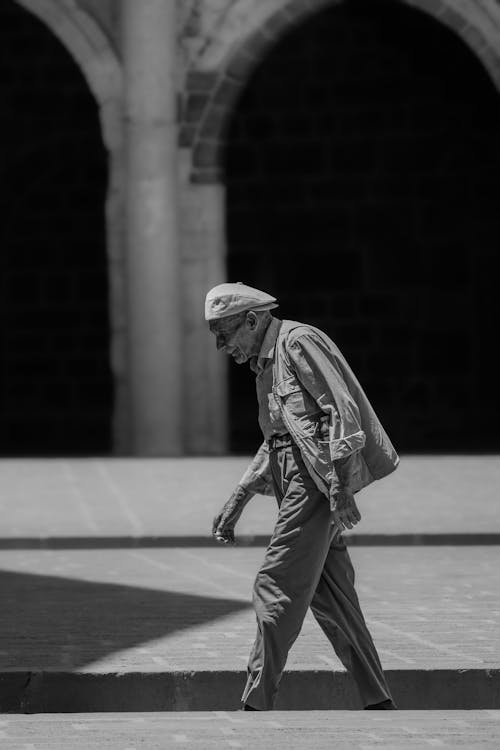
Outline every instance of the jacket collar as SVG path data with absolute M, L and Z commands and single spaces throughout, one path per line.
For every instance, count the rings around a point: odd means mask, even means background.
M 268 361 L 273 359 L 276 343 L 282 323 L 280 319 L 273 317 L 268 327 L 261 346 L 259 354 L 252 369 L 258 373 L 264 369 Z

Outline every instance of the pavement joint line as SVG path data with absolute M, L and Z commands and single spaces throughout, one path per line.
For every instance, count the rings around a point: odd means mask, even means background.
M 408 657 L 401 656 L 393 651 L 386 648 L 377 647 L 378 653 L 388 656 L 404 663 L 410 665 L 416 664 L 415 660 Z
M 90 509 L 83 499 L 81 493 L 80 489 L 77 483 L 69 461 L 63 461 L 62 465 L 63 473 L 69 485 L 71 491 L 70 495 L 77 507 L 84 521 L 89 529 L 97 535 L 99 532 L 99 527 Z
M 339 663 L 337 662 L 333 659 L 327 656 L 319 654 L 317 658 L 325 664 L 331 668 L 338 670 L 339 668 Z
M 221 718 L 231 723 L 241 724 L 244 723 L 242 719 L 238 717 L 233 717 L 229 712 L 225 711 L 215 711 L 214 713 L 216 717 L 220 719 Z
M 120 509 L 128 520 L 136 536 L 141 536 L 144 532 L 144 527 L 139 518 L 132 509 L 120 490 L 107 471 L 107 467 L 100 462 L 96 461 L 92 463 L 97 469 L 98 474 L 100 475 L 111 494 L 117 503 Z
M 439 652 L 457 657 L 461 657 L 463 654 L 444 645 L 437 644 L 429 640 L 416 635 L 416 634 L 405 631 L 378 620 L 371 618 L 366 618 L 368 623 L 390 631 L 396 634 L 407 638 L 410 640 L 425 646 L 433 648 Z M 470 660 L 480 664 L 484 663 L 482 659 L 469 655 Z
M 413 736 L 415 733 L 415 729 L 410 728 L 403 725 L 402 724 L 399 728 L 403 731 L 407 733 L 408 735 Z
M 196 582 L 205 584 L 225 595 L 226 599 L 228 594 L 232 596 L 236 600 L 242 602 L 247 600 L 242 598 L 241 592 L 216 583 L 212 579 L 190 573 L 183 571 L 182 575 Z M 172 570 L 172 566 L 165 565 L 161 562 L 153 559 L 142 553 L 136 551 L 132 551 L 128 554 L 139 559 L 140 559 L 154 567 L 170 572 Z M 250 608 L 251 604 L 248 600 L 248 605 Z
M 181 555 L 197 561 L 205 567 L 211 568 L 215 570 L 221 570 L 224 572 L 243 579 L 246 581 L 252 581 L 256 578 L 254 574 L 244 573 L 233 568 L 229 565 L 224 565 L 220 563 L 215 563 L 186 550 L 183 549 L 178 552 Z

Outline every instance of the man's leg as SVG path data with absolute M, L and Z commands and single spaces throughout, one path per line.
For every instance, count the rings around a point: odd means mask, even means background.
M 391 698 L 376 649 L 365 622 L 354 586 L 354 571 L 349 554 L 342 539 L 336 536 L 331 544 L 317 588 L 311 604 L 311 609 L 321 627 L 332 644 L 337 655 L 346 668 L 354 677 L 364 705 L 376 704 Z
M 332 532 L 329 503 L 316 487 L 306 470 L 297 447 L 291 446 L 271 453 L 270 458 L 276 494 L 280 507 L 277 522 L 262 566 L 255 580 L 253 599 L 258 625 L 257 637 L 249 660 L 247 684 L 241 700 L 256 710 L 272 709 L 289 650 L 299 633 L 306 613 L 317 587 L 329 551 Z

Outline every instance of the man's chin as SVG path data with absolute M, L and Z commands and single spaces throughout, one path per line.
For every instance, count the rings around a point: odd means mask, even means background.
M 241 364 L 245 363 L 248 359 L 248 358 L 244 353 L 239 350 L 237 352 L 233 352 L 231 355 L 236 364 Z

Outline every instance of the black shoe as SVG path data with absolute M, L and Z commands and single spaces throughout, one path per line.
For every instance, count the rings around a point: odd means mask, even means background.
M 365 710 L 397 710 L 397 706 L 393 702 L 391 699 L 386 699 L 378 703 L 372 704 L 365 706 Z
M 246 711 L 257 711 L 259 710 L 252 707 L 248 704 L 244 704 L 241 710 Z

